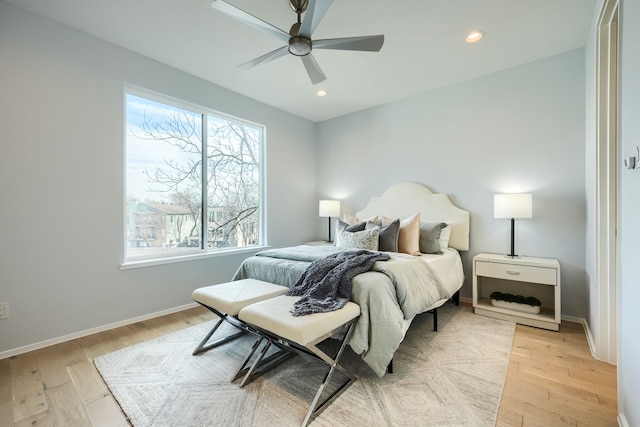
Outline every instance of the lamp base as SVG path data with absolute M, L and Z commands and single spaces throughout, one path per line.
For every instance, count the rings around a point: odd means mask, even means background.
M 511 247 L 510 245 L 511 250 L 509 254 L 505 256 L 508 258 L 515 259 L 520 258 L 519 256 L 515 254 L 515 220 L 516 219 L 512 218 L 510 219 L 511 231 L 510 241 Z

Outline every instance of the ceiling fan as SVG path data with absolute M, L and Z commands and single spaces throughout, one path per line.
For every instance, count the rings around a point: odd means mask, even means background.
M 284 56 L 288 53 L 301 58 L 312 84 L 316 84 L 325 80 L 326 77 L 321 68 L 311 53 L 312 49 L 327 49 L 361 51 L 380 51 L 384 42 L 384 35 L 380 35 L 314 40 L 311 38 L 314 31 L 332 4 L 333 0 L 290 0 L 290 5 L 297 15 L 297 22 L 293 24 L 288 33 L 222 0 L 213 0 L 211 7 L 237 20 L 266 33 L 288 44 L 241 65 L 238 68 L 249 69 Z

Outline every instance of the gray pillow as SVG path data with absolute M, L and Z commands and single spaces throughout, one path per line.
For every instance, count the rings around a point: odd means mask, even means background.
M 380 228 L 379 235 L 379 251 L 398 252 L 398 239 L 400 227 L 400 219 L 396 219 L 388 224 L 384 226 L 379 225 L 379 224 L 367 221 L 365 228 L 366 229 Z
M 339 231 L 343 231 L 354 232 L 361 231 L 365 230 L 366 224 L 366 222 L 362 222 L 351 225 L 337 218 L 336 223 L 336 232 Z
M 443 250 L 440 243 L 440 237 L 442 230 L 448 225 L 443 222 L 420 222 L 420 236 L 419 240 L 420 252 L 430 254 L 442 254 Z

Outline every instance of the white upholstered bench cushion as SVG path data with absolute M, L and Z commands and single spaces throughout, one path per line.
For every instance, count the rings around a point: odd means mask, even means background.
M 240 310 L 238 317 L 241 321 L 271 332 L 279 336 L 304 346 L 316 340 L 360 315 L 360 306 L 350 301 L 342 308 L 336 311 L 299 316 L 293 316 L 289 313 L 295 303 L 300 297 L 282 295 L 247 306 Z
M 235 317 L 240 311 L 244 307 L 257 302 L 285 294 L 289 288 L 282 286 L 254 279 L 243 279 L 241 280 L 199 288 L 192 292 L 192 300 L 215 309 L 222 313 L 228 314 Z

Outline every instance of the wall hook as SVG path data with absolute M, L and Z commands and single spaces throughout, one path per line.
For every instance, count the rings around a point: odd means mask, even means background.
M 639 161 L 640 157 L 640 147 L 636 146 L 637 154 L 637 156 L 633 156 L 624 158 L 624 164 L 626 168 L 632 170 L 632 169 L 636 169 L 638 166 Z

